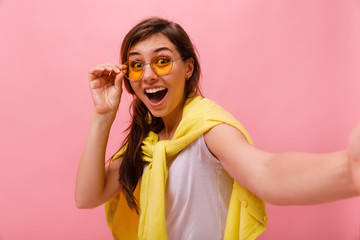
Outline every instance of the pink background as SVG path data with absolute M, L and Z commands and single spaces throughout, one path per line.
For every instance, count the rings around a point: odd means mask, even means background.
M 345 148 L 350 131 L 360 119 L 359 105 L 360 101 L 360 2 L 354 0 L 334 1 L 324 0 L 290 1 L 282 0 L 266 1 L 230 0 L 218 1 L 200 0 L 162 1 L 76 0 L 72 1 L 18 0 L 0 0 L 0 106 L 1 112 L 0 137 L 0 239 L 53 239 L 111 239 L 104 217 L 103 206 L 90 210 L 77 210 L 74 201 L 74 187 L 78 161 L 86 138 L 92 106 L 87 80 L 87 71 L 98 63 L 118 61 L 120 44 L 124 35 L 132 26 L 143 18 L 156 15 L 177 21 L 188 31 L 199 51 L 203 72 L 202 87 L 204 94 L 230 111 L 247 127 L 257 146 L 273 152 L 288 151 L 327 152 Z M 269 228 L 259 239 L 333 239 L 354 240 L 360 238 L 360 197 L 314 206 L 298 206 L 280 207 L 268 205 Z M 126 93 L 110 139 L 108 154 L 112 154 L 118 147 L 122 138 L 121 132 L 127 126 L 129 97 Z

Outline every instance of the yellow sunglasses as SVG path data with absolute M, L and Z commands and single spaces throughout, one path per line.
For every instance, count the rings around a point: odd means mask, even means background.
M 150 66 L 154 73 L 155 73 L 160 76 L 168 75 L 170 71 L 171 71 L 173 66 L 173 62 L 178 61 L 176 60 L 181 60 L 184 58 L 174 59 L 173 60 L 168 57 L 164 56 L 158 56 L 154 58 L 153 58 L 150 63 L 145 63 L 138 61 L 128 61 L 123 64 L 122 70 L 126 78 L 131 81 L 137 81 L 141 79 L 143 77 L 145 69 L 145 65 L 150 65 Z

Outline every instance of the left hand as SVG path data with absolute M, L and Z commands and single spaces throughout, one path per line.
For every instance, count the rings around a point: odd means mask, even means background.
M 360 123 L 358 123 L 354 130 L 352 132 L 349 139 L 348 154 L 350 162 L 351 172 L 354 184 L 355 187 L 358 193 L 359 196 L 360 194 Z

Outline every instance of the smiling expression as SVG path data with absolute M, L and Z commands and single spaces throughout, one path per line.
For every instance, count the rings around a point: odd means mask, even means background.
M 185 98 L 185 87 L 186 79 L 191 76 L 193 69 L 193 59 L 181 60 L 181 57 L 174 44 L 164 35 L 160 33 L 152 35 L 144 40 L 137 43 L 130 49 L 128 61 L 139 61 L 143 63 L 148 63 L 155 58 L 163 56 L 175 60 L 171 70 L 167 75 L 161 76 L 157 75 L 148 64 L 144 66 L 144 72 L 142 78 L 137 81 L 130 81 L 130 85 L 135 93 L 146 106 L 151 113 L 156 117 L 169 118 L 181 118 L 182 110 Z

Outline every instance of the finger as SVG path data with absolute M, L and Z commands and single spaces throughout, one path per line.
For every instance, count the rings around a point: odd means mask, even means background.
M 117 65 L 114 70 L 115 73 L 118 74 L 122 71 L 121 70 Z
M 116 64 L 108 63 L 103 63 L 98 65 L 94 68 L 89 71 L 89 74 L 97 76 L 106 75 L 111 75 L 116 76 L 113 73 L 117 67 Z
M 120 73 L 116 75 L 114 82 L 114 85 L 117 90 L 121 93 L 122 91 L 122 84 L 124 76 L 123 72 L 121 70 Z
M 107 64 L 105 67 L 105 74 L 109 76 L 113 76 L 114 77 L 121 72 L 121 68 L 118 67 L 120 66 L 113 64 Z
M 96 67 L 98 68 L 91 69 L 89 72 L 89 76 L 93 79 L 95 76 L 95 78 L 102 75 L 104 73 L 105 69 L 105 67 Z
M 98 77 L 105 76 L 111 76 L 115 77 L 117 73 L 116 74 L 115 69 L 113 69 L 110 67 L 103 67 L 105 68 L 100 68 L 95 70 L 90 73 L 90 74 L 96 78 Z
M 108 63 L 104 65 L 106 66 L 105 67 L 108 72 L 114 72 L 112 71 L 116 72 L 118 70 L 116 70 L 118 67 L 116 64 Z
M 100 80 L 98 79 L 96 79 L 91 81 L 90 80 L 89 85 L 90 89 L 95 89 L 100 87 L 101 85 Z
M 105 69 L 109 72 L 113 71 L 113 66 L 109 65 L 107 65 L 106 64 Z
M 128 66 L 126 65 L 122 65 L 121 68 L 121 72 L 123 72 L 123 74 L 126 74 Z
M 95 73 L 102 72 L 106 69 L 105 68 L 104 66 L 99 66 L 101 67 L 96 67 L 90 70 L 89 69 L 89 74 L 94 74 Z

